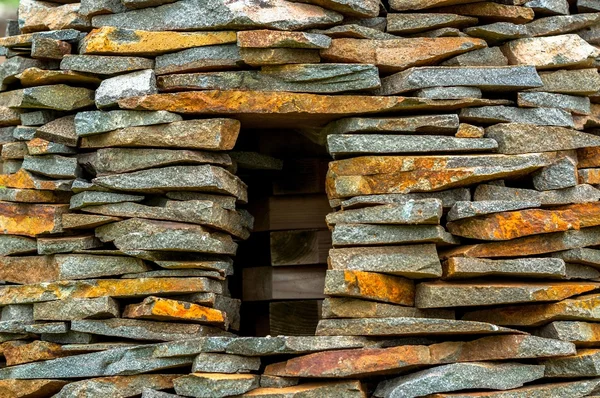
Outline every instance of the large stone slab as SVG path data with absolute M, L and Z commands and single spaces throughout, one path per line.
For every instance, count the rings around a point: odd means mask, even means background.
M 424 282 L 417 285 L 415 296 L 415 304 L 417 308 L 437 308 L 486 306 L 519 303 L 557 301 L 598 289 L 600 285 L 596 283 L 566 282 L 531 282 L 527 283 L 513 282 L 494 283 L 490 282 L 483 283 L 479 282 L 441 282 Z
M 600 327 L 598 323 L 575 321 L 555 321 L 541 328 L 538 333 L 541 336 L 549 338 L 572 342 L 579 347 L 594 346 L 598 346 L 600 342 Z
M 520 210 L 524 209 L 540 207 L 541 203 L 540 201 L 512 200 L 493 200 L 485 201 L 467 201 L 457 201 L 447 214 L 447 221 L 452 221 L 484 215 L 502 212 Z
M 72 196 L 70 202 L 70 210 L 78 210 L 86 207 L 125 202 L 139 202 L 144 200 L 145 196 L 133 195 L 111 192 L 83 191 Z
M 108 112 L 94 111 L 80 112 L 76 114 L 74 121 L 77 136 L 81 137 L 108 132 L 129 127 L 148 126 L 182 121 L 182 116 L 165 111 L 147 112 L 117 110 Z
M 30 47 L 33 43 L 34 39 L 47 39 L 71 42 L 77 41 L 80 36 L 80 32 L 75 29 L 60 29 L 62 30 L 45 31 L 32 33 L 12 35 L 3 37 L 0 40 L 0 45 L 7 48 L 18 47 Z
M 545 126 L 574 127 L 573 119 L 571 114 L 561 109 L 553 108 L 520 108 L 504 106 L 491 106 L 461 110 L 460 117 L 461 121 L 470 123 L 485 124 L 502 123 L 506 124 L 511 123 L 515 123 Z
M 344 210 L 328 214 L 326 220 L 327 224 L 331 226 L 337 224 L 424 224 L 428 224 L 439 225 L 442 214 L 442 202 L 438 199 L 425 199 L 421 200 L 410 200 L 401 204 L 394 204 L 375 206 L 352 210 Z
M 95 92 L 95 103 L 98 108 L 105 108 L 116 107 L 119 100 L 137 96 L 153 94 L 158 92 L 155 75 L 153 69 L 148 69 L 135 72 L 110 78 L 103 81 Z
M 395 225 L 346 224 L 336 224 L 333 230 L 332 239 L 334 247 L 353 246 L 359 245 L 364 246 L 398 244 L 433 243 L 441 245 L 458 244 L 459 240 L 447 232 L 442 226 L 424 225 L 415 226 Z
M 380 5 L 377 0 L 293 0 L 296 2 L 313 4 L 318 5 L 324 8 L 336 11 L 345 15 L 356 17 L 376 17 L 379 15 Z
M 539 74 L 544 86 L 534 89 L 530 91 L 537 91 L 587 96 L 591 95 L 600 90 L 600 76 L 596 68 L 592 69 L 570 69 L 547 72 L 542 72 Z
M 467 312 L 462 319 L 482 322 L 491 321 L 498 325 L 509 326 L 524 326 L 528 327 L 541 326 L 554 321 L 598 321 L 600 314 L 597 307 L 600 302 L 600 297 L 596 294 L 590 294 L 571 299 L 567 299 L 556 303 L 536 304 L 513 306 L 506 306 L 502 308 L 479 310 Z
M 150 250 L 155 251 L 182 251 L 220 254 L 236 254 L 237 246 L 230 235 L 220 232 L 216 232 L 198 225 L 176 222 L 158 221 L 139 218 L 130 218 L 130 219 L 102 226 L 97 228 L 95 234 L 102 242 L 113 242 L 118 249 L 124 251 Z
M 492 138 L 498 142 L 498 152 L 507 154 L 528 153 L 542 151 L 567 150 L 588 147 L 600 146 L 600 137 L 595 135 L 561 127 L 545 126 L 538 126 L 529 124 L 517 123 L 502 123 L 486 128 L 486 137 Z
M 330 162 L 326 183 L 327 192 L 330 199 L 346 198 L 355 196 L 379 194 L 391 194 L 438 191 L 447 189 L 472 185 L 477 182 L 490 181 L 507 177 L 526 175 L 540 168 L 551 164 L 556 155 L 551 153 L 521 155 L 497 155 L 447 156 L 378 156 L 362 157 Z
M 566 266 L 564 262 L 559 259 L 539 258 L 504 259 L 496 260 L 462 257 L 451 257 L 443 265 L 445 279 L 462 279 L 489 276 L 511 276 L 529 278 L 538 278 L 559 279 L 566 276 Z
M 438 100 L 395 97 L 362 96 L 358 95 L 341 96 L 278 92 L 220 91 L 202 91 L 160 94 L 120 100 L 119 105 L 122 109 L 145 110 L 165 110 L 182 114 L 199 115 L 233 115 L 247 127 L 307 127 L 322 126 L 327 123 L 344 117 L 405 111 L 432 110 L 441 109 L 445 111 L 471 106 L 498 105 L 507 104 L 507 100 L 464 99 L 458 100 Z M 290 107 L 291 102 L 294 106 Z
M 218 398 L 244 394 L 259 387 L 259 376 L 247 374 L 231 374 L 209 373 L 192 373 L 192 374 L 175 379 L 174 382 L 175 391 L 181 395 L 206 398 L 211 397 Z
M 588 248 L 576 248 L 578 249 L 573 249 L 551 254 L 552 257 L 558 258 L 570 263 L 573 263 L 587 265 L 596 268 L 600 267 L 600 250 Z
M 237 42 L 236 33 L 232 31 L 216 32 L 191 32 L 187 33 L 173 32 L 154 32 L 105 26 L 94 30 L 84 38 L 80 46 L 80 54 L 138 55 L 145 56 L 154 56 L 195 47 L 209 46 Z
M 380 84 L 378 69 L 372 65 L 330 64 L 294 64 L 296 65 L 265 66 L 259 71 L 239 71 L 209 72 L 190 74 L 175 74 L 158 77 L 158 86 L 161 92 L 193 90 L 230 90 L 279 92 L 277 91 L 292 92 L 321 93 L 322 94 L 369 90 L 379 88 Z
M 317 383 L 307 383 L 296 386 L 289 386 L 280 388 L 266 387 L 256 389 L 248 393 L 242 395 L 239 397 L 253 397 L 276 398 L 334 398 L 338 397 L 355 398 L 365 398 L 367 394 L 359 381 L 333 381 L 335 382 Z M 262 387 L 264 375 L 261 378 L 261 385 Z
M 68 206 L 64 205 L 48 205 L 0 202 L 0 224 L 3 234 L 20 235 L 33 237 L 44 234 L 54 234 L 62 232 L 62 224 L 61 226 L 62 215 L 68 211 Z
M 430 310 L 428 309 L 423 310 L 413 307 L 409 307 L 372 301 L 349 298 L 338 298 L 328 297 L 323 300 L 321 317 L 322 319 L 343 318 L 396 318 L 400 317 L 415 318 L 430 318 L 455 319 L 455 314 L 453 310 L 439 309 Z
M 61 155 L 44 155 L 42 156 L 24 156 L 22 167 L 24 170 L 50 178 L 61 179 L 73 179 L 78 177 L 82 174 L 76 158 L 60 156 Z
M 272 30 L 251 30 L 247 31 L 241 31 L 237 33 L 237 43 L 239 47 L 246 48 L 294 48 L 317 49 L 328 48 L 331 44 L 331 39 L 325 35 L 316 33 L 298 32 L 291 32 Z
M 360 319 L 328 319 L 319 321 L 316 334 L 320 336 L 419 336 L 470 335 L 500 334 L 514 333 L 514 330 L 500 327 L 490 323 L 445 319 L 403 318 L 364 318 Z
M 36 303 L 33 305 L 34 311 L 34 320 L 57 321 L 63 320 L 68 321 L 86 319 L 97 319 L 119 317 L 120 313 L 118 303 L 113 299 L 109 297 L 100 297 L 92 299 L 72 299 L 52 301 L 43 303 Z
M 515 24 L 511 22 L 497 22 L 489 24 L 476 26 L 464 29 L 464 32 L 470 36 L 480 38 L 485 40 L 492 44 L 500 43 L 504 41 L 529 37 L 529 33 L 527 30 L 527 25 Z
M 145 193 L 155 193 L 171 191 L 193 191 L 233 195 L 242 203 L 247 202 L 247 187 L 238 177 L 219 167 L 208 165 L 200 166 L 175 166 L 152 169 L 123 174 L 119 174 L 95 178 L 93 181 L 99 185 L 111 189 L 125 191 Z
M 334 270 L 328 270 L 325 279 L 325 286 L 324 293 L 329 296 L 350 297 L 396 304 L 410 306 L 414 305 L 415 291 L 414 283 L 407 279 L 401 277 L 376 273 L 360 271 Z
M 135 304 L 130 304 L 125 307 L 122 318 L 141 319 L 175 322 L 177 321 L 188 322 L 219 326 L 225 328 L 228 326 L 228 321 L 225 313 L 216 309 L 210 308 L 195 304 L 176 300 L 151 296 L 144 299 L 143 303 Z
M 560 108 L 573 113 L 581 115 L 587 115 L 591 113 L 589 98 L 585 97 L 562 94 L 542 92 L 520 92 L 518 95 L 518 105 L 521 107 L 545 107 Z
M 47 70 L 36 68 L 28 68 L 16 76 L 23 87 L 31 87 L 61 84 L 94 88 L 100 85 L 101 79 L 97 76 L 88 73 L 84 73 L 68 70 Z
M 597 13 L 583 13 L 576 15 L 570 15 L 552 16 L 538 19 L 528 24 L 527 25 L 527 29 L 530 34 L 535 37 L 563 34 L 586 28 L 597 24 L 600 20 L 600 15 Z
M 82 15 L 79 11 L 80 7 L 80 3 L 66 4 L 58 4 L 49 2 L 34 0 L 25 0 L 19 3 L 19 28 L 22 33 L 28 33 L 40 31 L 70 29 L 75 29 L 84 31 L 89 29 L 91 25 L 90 19 Z
M 346 200 L 340 201 L 342 210 L 348 209 L 359 208 L 367 206 L 399 203 L 403 203 L 409 200 L 432 199 L 441 199 L 444 210 L 450 210 L 454 204 L 460 201 L 471 201 L 471 196 L 470 191 L 466 188 L 457 188 L 455 189 L 450 189 L 438 192 L 415 193 L 401 194 L 394 194 L 372 195 L 357 196 Z
M 197 47 L 174 53 L 161 55 L 155 58 L 155 74 L 162 75 L 173 73 L 188 73 L 205 71 L 238 69 L 242 64 L 242 60 L 239 47 L 234 44 L 228 44 L 203 47 Z
M 4 394 L 7 397 L 16 398 L 37 397 L 52 396 L 60 391 L 68 382 L 61 380 L 46 379 L 30 380 L 22 380 L 8 379 L 0 381 L 0 393 Z
M 560 358 L 554 358 L 541 361 L 540 364 L 545 366 L 545 376 L 549 378 L 566 378 L 597 377 L 600 373 L 598 369 L 600 358 L 600 350 L 596 349 L 587 348 L 578 350 L 577 354 Z
M 78 281 L 63 281 L 52 283 L 43 283 L 18 286 L 7 286 L 0 290 L 0 305 L 22 304 L 58 300 L 70 298 L 91 298 L 104 297 L 129 298 L 144 297 L 155 294 L 168 295 L 186 294 L 200 292 L 222 292 L 222 287 L 219 282 L 202 278 L 149 278 L 147 279 L 105 279 Z
M 596 378 L 591 380 L 557 383 L 547 383 L 519 388 L 505 391 L 470 392 L 448 393 L 433 394 L 432 398 L 470 398 L 474 397 L 507 398 L 519 398 L 523 397 L 540 398 L 559 398 L 567 396 L 577 398 L 588 396 L 597 388 L 599 382 Z
M 511 22 L 516 24 L 520 24 L 528 22 L 534 19 L 535 14 L 532 9 L 524 7 L 513 5 L 518 3 L 508 2 L 509 5 L 500 4 L 492 2 L 479 2 L 475 4 L 465 4 L 453 5 L 437 9 L 435 12 L 452 13 L 469 16 L 478 17 L 481 22 Z
M 61 62 L 61 69 L 63 70 L 80 72 L 103 75 L 115 75 L 147 69 L 152 69 L 154 66 L 154 61 L 148 58 L 124 56 L 78 55 L 66 55 Z
M 398 94 L 431 87 L 440 87 L 463 86 L 477 87 L 485 91 L 515 91 L 523 89 L 539 87 L 544 84 L 533 66 L 476 67 L 457 67 L 433 66 L 431 67 L 423 67 L 411 68 L 407 70 L 382 79 L 382 88 L 377 92 L 382 95 Z
M 242 373 L 249 373 L 252 371 L 258 371 L 261 366 L 260 358 L 254 357 L 248 357 L 236 355 L 216 353 L 201 353 L 196 357 L 192 366 L 192 373 L 202 372 L 211 373 L 225 373 L 229 374 Z
M 437 135 L 454 135 L 459 127 L 459 120 L 457 115 L 453 114 L 445 115 L 431 115 L 404 117 L 382 118 L 348 118 L 342 119 L 329 123 L 319 134 L 325 136 L 332 134 L 373 133 L 385 134 L 394 133 L 407 133 Z
M 468 364 L 452 364 L 417 372 L 412 374 L 381 382 L 375 392 L 374 397 L 390 397 L 394 396 L 417 397 L 438 392 L 456 391 L 466 389 L 486 389 L 505 390 L 522 386 L 526 383 L 542 378 L 544 374 L 544 367 L 539 365 L 527 365 L 515 363 L 496 364 L 478 363 L 470 363 Z
M 70 398 L 78 396 L 98 396 L 103 395 L 107 397 L 112 396 L 132 397 L 139 396 L 145 388 L 153 388 L 159 390 L 172 388 L 174 379 L 180 376 L 176 374 L 152 374 L 150 375 L 120 376 L 97 378 L 73 382 L 63 388 L 54 398 Z
M 387 15 L 387 25 L 386 32 L 402 35 L 424 32 L 431 30 L 450 27 L 457 28 L 463 28 L 477 24 L 478 19 L 454 14 L 418 13 L 391 13 Z
M 418 3 L 411 0 L 390 0 L 390 6 L 392 10 L 399 11 L 408 11 L 426 9 L 445 6 L 458 4 L 475 3 L 483 0 L 423 0 L 418 2 Z
M 113 26 L 121 28 L 155 31 L 165 31 L 169 30 L 180 31 L 226 29 L 271 28 L 281 30 L 299 30 L 315 27 L 326 26 L 340 22 L 343 18 L 341 14 L 310 5 L 297 4 L 281 0 L 270 0 L 261 7 L 256 7 L 251 4 L 232 4 L 222 0 L 185 0 L 162 6 L 130 11 L 118 14 L 95 16 L 92 21 L 94 26 Z
M 455 37 L 446 37 L 442 38 L 419 38 L 388 40 L 369 40 L 344 38 L 340 39 L 333 39 L 330 47 L 321 51 L 321 58 L 328 62 L 359 63 L 375 64 L 382 72 L 398 72 L 414 66 L 432 65 L 451 57 L 486 47 L 486 42 L 480 39 Z
M 147 147 L 180 148 L 215 150 L 231 150 L 235 144 L 240 130 L 240 124 L 237 120 L 220 118 L 218 119 L 207 119 L 180 121 L 152 126 L 126 127 L 103 134 L 94 135 L 82 138 L 81 147 L 86 148 L 131 147 Z
M 0 185 L 10 188 L 25 189 L 33 189 L 53 191 L 71 191 L 73 180 L 54 180 L 34 175 L 27 171 L 20 168 L 16 173 L 10 174 L 0 174 Z
M 474 194 L 474 200 L 486 202 L 495 200 L 508 201 L 526 201 L 539 202 L 543 206 L 564 205 L 574 203 L 581 203 L 594 202 L 600 200 L 600 191 L 590 185 L 583 184 L 570 188 L 542 192 L 530 189 L 506 187 L 488 184 L 482 184 L 477 187 Z
M 72 87 L 63 84 L 34 87 L 0 93 L 0 105 L 16 108 L 49 109 L 64 111 L 72 111 L 93 105 L 94 101 L 94 91 L 90 89 L 79 87 Z

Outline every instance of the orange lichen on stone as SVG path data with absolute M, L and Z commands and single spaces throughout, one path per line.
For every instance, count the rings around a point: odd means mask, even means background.
M 577 157 L 578 161 L 577 168 L 589 168 L 600 167 L 600 147 L 588 147 L 582 148 L 577 150 Z
M 580 169 L 579 172 L 579 183 L 582 184 L 591 184 L 593 185 L 600 184 L 600 168 L 594 168 L 592 169 Z
M 43 234 L 63 232 L 61 222 L 62 218 L 62 214 L 68 212 L 69 205 L 54 205 L 28 204 L 4 202 L 0 202 L 0 233 L 4 234 L 21 235 L 33 237 Z
M 157 297 L 147 297 L 141 304 L 131 304 L 126 307 L 123 314 L 123 318 L 146 319 L 169 321 L 183 321 L 194 322 L 204 324 L 227 326 L 227 321 L 226 314 L 221 311 L 196 304 Z
M 525 7 L 499 4 L 492 2 L 482 2 L 482 3 L 459 5 L 444 7 L 437 9 L 436 12 L 450 13 L 468 16 L 479 17 L 482 21 L 495 22 L 509 22 L 517 24 L 523 24 L 532 21 L 535 16 L 534 11 L 530 8 Z
M 0 280 L 21 284 L 30 284 L 54 281 L 59 279 L 59 270 L 56 262 L 52 261 L 52 257 L 48 256 L 32 256 L 22 257 L 0 256 Z
M 122 29 L 110 26 L 106 26 L 94 30 L 88 34 L 84 40 L 80 49 L 81 54 L 145 55 L 149 56 L 162 54 L 190 48 L 231 43 L 235 43 L 237 39 L 236 32 L 232 31 L 212 32 L 184 32 L 162 31 L 149 31 Z
M 51 190 L 50 191 L 58 190 L 58 183 L 53 180 L 44 180 L 35 178 L 32 174 L 20 168 L 15 174 L 0 174 L 0 187 L 27 189 Z
M 28 344 L 18 344 L 5 347 L 4 352 L 7 366 L 10 366 L 27 363 L 53 359 L 69 355 L 62 350 L 62 345 L 45 341 L 36 340 Z
M 62 380 L 43 379 L 31 380 L 7 379 L 9 380 L 0 380 L 0 396 L 4 398 L 43 398 L 52 396 L 60 391 L 69 382 Z
M 94 86 L 98 86 L 102 80 L 96 76 L 90 74 L 67 70 L 45 70 L 37 68 L 29 68 L 16 76 L 23 87 L 31 87 L 58 84 L 68 84 Z
M 401 277 L 370 272 L 341 270 L 328 270 L 325 283 L 325 294 L 336 296 L 361 298 L 410 306 L 414 305 L 414 300 L 415 290 L 413 281 Z

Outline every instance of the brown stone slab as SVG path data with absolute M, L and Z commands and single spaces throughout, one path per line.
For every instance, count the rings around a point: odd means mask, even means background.
M 401 277 L 370 272 L 356 271 L 328 270 L 326 274 L 324 293 L 331 296 L 350 297 L 410 306 L 414 305 L 415 290 L 414 289 L 414 283 L 410 280 Z
M 51 205 L 27 204 L 4 202 L 0 202 L 0 229 L 3 234 L 8 234 L 29 236 L 33 237 L 44 234 L 53 234 L 62 232 L 62 214 L 68 212 L 68 205 Z

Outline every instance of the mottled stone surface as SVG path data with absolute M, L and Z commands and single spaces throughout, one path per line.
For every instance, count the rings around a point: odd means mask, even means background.
M 156 320 L 177 322 L 175 321 L 189 322 L 219 326 L 227 328 L 228 324 L 226 314 L 218 310 L 191 303 L 163 298 L 151 296 L 144 299 L 143 303 L 127 305 L 123 312 L 123 318 Z
M 559 259 L 539 258 L 531 258 L 495 260 L 461 257 L 454 257 L 449 259 L 443 264 L 444 278 L 449 279 L 462 279 L 489 276 L 511 276 L 531 278 L 544 278 L 557 279 L 566 275 L 566 266 L 564 262 Z
M 55 396 L 55 398 L 69 398 L 77 396 L 116 396 L 131 397 L 138 396 L 145 388 L 162 389 L 168 389 L 173 387 L 173 380 L 181 375 L 175 374 L 154 374 L 150 375 L 118 376 L 97 378 L 73 382 L 63 388 L 60 393 Z
M 540 201 L 512 200 L 483 200 L 474 202 L 468 201 L 460 201 L 456 202 L 447 214 L 447 221 L 453 221 L 473 217 L 501 212 L 511 211 L 538 207 L 542 205 Z
M 7 397 L 13 398 L 38 397 L 51 396 L 59 392 L 67 382 L 62 380 L 45 379 L 31 380 L 22 380 L 8 379 L 0 381 L 0 393 L 5 395 Z
M 322 311 L 321 315 L 323 319 L 338 318 L 396 318 L 400 317 L 417 318 L 431 318 L 454 319 L 455 315 L 453 310 L 440 309 L 432 310 L 427 309 L 423 310 L 412 307 L 407 307 L 379 302 L 348 298 L 339 298 L 327 297 L 323 302 Z
M 334 398 L 343 396 L 349 398 L 363 398 L 367 396 L 364 388 L 359 381 L 341 381 L 322 383 L 307 383 L 296 386 L 287 386 L 280 388 L 269 387 L 263 386 L 263 379 L 267 376 L 261 376 L 261 387 L 243 395 L 240 397 L 254 397 L 277 398 Z
M 333 270 L 328 270 L 325 279 L 325 294 L 331 296 L 352 297 L 391 303 L 410 306 L 414 304 L 415 291 L 413 282 L 407 279 L 401 277 L 361 271 Z
M 434 243 L 442 245 L 447 244 L 459 244 L 458 239 L 449 234 L 442 226 L 425 226 L 427 225 L 418 226 L 351 224 L 337 224 L 334 228 L 332 238 L 334 247 L 366 245 L 402 244 L 425 243 Z
M 119 305 L 115 300 L 109 297 L 101 297 L 92 299 L 83 299 L 61 300 L 42 303 L 35 303 L 33 307 L 34 311 L 33 315 L 35 320 L 55 321 L 64 320 L 95 319 L 119 317 Z
M 515 123 L 544 126 L 574 127 L 573 119 L 571 114 L 561 109 L 553 108 L 519 108 L 504 106 L 487 106 L 489 107 L 472 108 L 462 110 L 460 114 L 461 121 L 472 123 L 490 124 L 497 123 Z
M 598 385 L 598 381 L 594 379 L 581 381 L 557 383 L 548 383 L 524 387 L 506 391 L 490 391 L 483 393 L 477 392 L 441 393 L 432 395 L 432 398 L 469 398 L 473 397 L 512 398 L 530 397 L 535 398 L 561 398 L 567 396 L 575 398 L 584 397 L 595 390 Z
M 128 111 L 119 110 L 106 112 L 96 111 L 78 112 L 74 120 L 76 134 L 80 137 L 103 133 L 129 127 L 146 126 L 176 122 L 183 120 L 181 116 L 166 111 L 146 112 Z
M 239 47 L 234 44 L 227 44 L 202 47 L 196 47 L 174 53 L 161 55 L 155 58 L 155 74 L 162 75 L 173 73 L 185 73 L 220 70 L 225 69 L 238 69 L 242 64 L 242 60 Z
M 153 70 L 144 70 L 114 77 L 104 80 L 96 91 L 95 96 L 95 103 L 100 108 L 106 108 L 116 106 L 119 100 L 144 95 L 153 94 L 158 92 L 156 85 L 156 78 Z
M 328 48 L 331 44 L 331 39 L 327 36 L 321 34 L 301 32 L 290 32 L 271 30 L 252 30 L 248 31 L 240 31 L 237 35 L 237 43 L 239 47 L 246 48 L 298 48 L 317 49 Z
M 192 374 L 175 379 L 174 382 L 175 391 L 179 394 L 189 396 L 210 398 L 208 397 L 224 397 L 243 394 L 259 387 L 259 377 L 255 375 L 235 374 L 203 373 L 192 373 Z
M 365 208 L 353 210 L 347 210 L 329 214 L 326 220 L 329 225 L 342 224 L 396 224 L 439 224 L 442 214 L 442 204 L 441 200 L 435 199 L 424 199 L 422 200 L 410 200 L 401 204 L 392 204 Z
M 90 28 L 91 22 L 89 18 L 80 14 L 80 3 L 66 4 L 59 4 L 35 0 L 25 0 L 20 2 L 19 7 L 19 27 L 22 33 L 26 33 L 49 30 L 74 29 L 86 31 Z
M 557 205 L 562 205 L 574 203 L 579 203 L 594 202 L 600 199 L 600 191 L 590 185 L 583 184 L 570 188 L 542 192 L 530 189 L 505 187 L 488 184 L 478 185 L 473 196 L 475 201 L 494 201 L 498 200 L 505 201 L 530 201 L 536 203 L 540 202 L 542 206 Z
M 238 355 L 215 353 L 201 353 L 196 357 L 192 366 L 192 373 L 225 373 L 229 374 L 240 373 L 248 373 L 259 370 L 261 363 L 260 358 L 254 357 L 247 357 Z
M 90 55 L 69 55 L 64 57 L 61 63 L 61 69 L 66 70 L 104 75 L 113 75 L 153 68 L 154 64 L 153 60 L 147 58 L 137 57 L 110 56 Z
M 600 76 L 597 69 L 576 69 L 568 70 L 569 69 L 550 72 L 542 72 L 539 74 L 544 86 L 531 90 L 536 91 L 577 95 L 591 95 L 600 90 Z
M 78 87 L 72 87 L 61 84 L 55 85 L 33 87 L 0 93 L 0 102 L 5 106 L 18 108 L 47 109 L 65 111 L 71 111 L 91 106 L 94 102 L 94 91 L 86 88 Z
M 573 113 L 585 115 L 589 114 L 591 112 L 589 98 L 585 97 L 562 94 L 542 92 L 520 92 L 518 95 L 518 105 L 521 107 L 545 107 L 560 108 Z

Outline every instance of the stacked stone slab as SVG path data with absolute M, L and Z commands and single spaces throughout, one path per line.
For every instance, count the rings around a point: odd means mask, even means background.
M 262 0 L 85 0 L 81 2 L 21 0 L 18 25 L 10 24 L 8 37 L 0 40 L 8 59 L 0 68 L 0 135 L 2 144 L 0 266 L 0 350 L 7 364 L 0 371 L 0 392 L 9 397 L 303 397 L 584 397 L 600 393 L 598 337 L 600 216 L 600 139 L 594 130 L 600 125 L 598 58 L 600 7 L 593 1 L 389 0 Z M 296 130 L 327 147 L 334 160 L 329 167 L 327 190 L 334 212 L 326 218 L 334 236 L 325 289 L 327 295 L 316 337 L 236 337 L 240 301 L 229 297 L 227 283 L 237 246 L 252 230 L 252 216 L 239 207 L 248 201 L 245 184 L 237 177 L 230 155 L 242 128 Z

